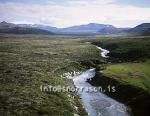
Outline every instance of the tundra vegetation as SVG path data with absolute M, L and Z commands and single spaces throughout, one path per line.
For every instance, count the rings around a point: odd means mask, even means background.
M 110 51 L 109 56 L 107 60 L 107 64 L 106 64 L 104 69 L 102 72 L 101 70 L 97 71 L 97 75 L 90 81 L 89 82 L 94 85 L 97 86 L 101 85 L 102 86 L 111 85 L 115 86 L 116 90 L 114 94 L 107 92 L 105 94 L 127 105 L 131 111 L 134 116 L 149 116 L 150 112 L 149 110 L 150 104 L 150 51 L 150 38 L 148 35 L 147 37 L 141 36 L 111 36 L 107 37 L 103 37 L 91 39 L 90 38 L 86 41 L 89 41 L 94 44 L 106 49 Z
M 145 36 L 140 37 L 114 36 L 107 36 L 103 37 L 99 36 L 67 36 L 57 35 L 59 36 L 51 35 L 29 35 L 1 34 L 0 37 L 0 105 L 0 115 L 63 115 L 70 116 L 75 114 L 82 115 L 87 115 L 81 104 L 80 98 L 77 94 L 70 92 L 43 92 L 39 89 L 41 85 L 50 85 L 55 86 L 59 85 L 64 86 L 73 86 L 73 84 L 70 80 L 61 77 L 64 73 L 78 71 L 83 71 L 92 67 L 94 67 L 103 75 L 112 79 L 116 80 L 121 83 L 125 83 L 136 88 L 140 88 L 145 91 L 150 92 L 150 52 L 150 36 L 144 37 Z M 107 60 L 101 57 L 100 52 L 95 45 L 97 45 L 107 49 L 110 51 L 109 57 Z
M 64 73 L 68 72 L 79 71 L 83 71 L 91 66 L 95 67 L 95 62 L 103 62 L 100 56 L 99 52 L 94 45 L 86 44 L 79 41 L 70 36 L 70 37 L 51 36 L 31 35 L 6 35 L 8 34 L 2 35 L 1 33 L 0 38 L 0 115 L 10 115 L 8 116 L 15 115 L 37 115 L 63 115 L 70 116 L 75 114 L 82 115 L 86 115 L 84 110 L 77 95 L 71 95 L 74 93 L 66 92 L 41 92 L 40 87 L 42 85 L 50 85 L 55 86 L 59 85 L 64 86 L 72 85 L 69 80 L 61 77 Z
M 89 41 L 94 44 L 106 49 L 110 51 L 110 53 L 108 54 L 110 58 L 107 59 L 109 63 L 107 64 L 105 69 L 103 72 L 103 74 L 108 76 L 119 80 L 120 81 L 126 82 L 131 85 L 145 89 L 145 90 L 150 91 L 150 48 L 150 36 L 129 36 L 131 37 L 123 36 L 114 36 L 112 37 L 106 37 L 96 38 L 92 40 L 90 39 Z

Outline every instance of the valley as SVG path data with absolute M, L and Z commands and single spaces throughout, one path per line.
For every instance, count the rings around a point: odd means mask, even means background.
M 96 75 L 89 83 L 95 86 L 100 86 L 104 87 L 110 84 L 116 87 L 116 93 L 104 93 L 122 103 L 125 103 L 129 108 L 130 112 L 137 116 L 137 114 L 141 115 L 148 116 L 149 94 L 149 75 L 149 67 L 150 69 L 149 60 L 149 37 L 145 36 L 138 37 L 116 36 L 80 36 L 40 35 L 26 35 L 4 34 L 0 34 L 0 55 L 1 53 L 0 66 L 1 73 L 0 80 L 1 78 L 0 85 L 0 105 L 0 114 L 5 115 L 9 115 L 10 113 L 14 115 L 32 114 L 33 115 L 69 115 L 87 115 L 86 110 L 83 108 L 81 100 L 78 95 L 71 92 L 40 92 L 40 85 L 50 85 L 54 86 L 58 85 L 65 86 L 74 86 L 71 80 L 66 79 L 61 77 L 64 73 L 76 71 L 83 72 L 91 68 L 96 68 Z M 99 49 L 94 45 L 97 45 L 110 51 L 107 58 L 102 57 Z M 141 107 L 141 112 L 135 112 L 135 108 L 138 108 Z M 136 96 L 138 98 L 136 99 L 131 102 Z M 120 57 L 123 55 L 129 57 Z M 131 99 L 127 99 L 129 95 Z M 135 55 L 128 55 L 132 53 Z M 144 95 L 140 97 L 138 97 L 139 95 Z M 143 104 L 139 102 L 142 100 Z
M 0 0 L 0 84 L 0 116 L 150 116 L 150 0 Z

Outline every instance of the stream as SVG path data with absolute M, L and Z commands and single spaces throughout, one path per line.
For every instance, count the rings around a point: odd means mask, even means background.
M 79 94 L 81 98 L 83 106 L 88 114 L 88 116 L 129 116 L 127 107 L 123 104 L 113 99 L 98 91 L 99 92 L 90 92 L 83 89 L 81 90 L 83 91 L 78 91 Z M 90 69 L 77 76 L 74 77 L 73 80 L 74 83 L 77 88 L 94 88 L 94 86 L 93 86 L 87 82 L 87 79 L 93 78 L 94 77 L 96 73 L 95 68 L 91 69 Z M 101 50 L 101 56 L 107 58 L 108 56 L 106 55 L 110 52 L 109 51 L 104 49 L 100 47 L 96 47 Z
M 109 51 L 100 47 L 96 46 L 101 52 L 101 56 L 105 58 L 106 58 L 110 57 L 106 55 L 111 52 L 109 52 Z

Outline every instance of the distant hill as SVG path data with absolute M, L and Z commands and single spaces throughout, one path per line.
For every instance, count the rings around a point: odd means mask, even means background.
M 12 23 L 8 23 L 4 21 L 0 23 L 0 33 L 4 33 L 17 34 L 54 34 L 52 32 L 45 30 L 34 28 L 19 27 L 18 25 Z
M 130 29 L 128 28 L 121 28 L 111 27 L 108 27 L 104 28 L 100 30 L 99 29 L 99 34 L 107 35 L 112 34 L 119 34 L 124 33 L 128 30 Z
M 114 26 L 110 25 L 105 24 L 107 25 L 103 24 L 91 23 L 88 24 L 75 26 L 65 28 L 61 29 L 61 32 L 74 33 L 98 33 L 98 32 L 100 29 L 113 27 Z
M 4 21 L 0 23 L 0 29 L 8 29 L 16 27 L 16 25 L 12 23 L 8 23 Z
M 116 34 L 124 33 L 130 28 L 117 28 L 112 25 L 106 24 L 90 23 L 88 24 L 73 26 L 65 28 L 59 28 L 45 25 L 33 24 L 18 24 L 19 27 L 32 28 L 41 29 L 45 30 L 50 31 L 56 34 L 75 34 L 82 35 L 97 34 L 105 35 Z
M 99 30 L 99 34 L 107 35 L 106 34 L 108 35 L 111 34 L 129 34 L 133 35 L 131 34 L 136 35 L 140 35 L 145 36 L 150 35 L 150 23 L 145 23 L 141 24 L 133 28 L 122 28 L 110 27 L 106 27 L 102 29 Z
M 88 23 L 90 24 L 81 25 L 73 26 L 65 28 L 58 28 L 50 26 L 42 25 L 32 24 L 34 25 L 28 24 L 20 24 L 17 26 L 21 27 L 32 28 L 37 28 L 47 30 L 55 33 L 64 34 L 85 34 L 98 33 L 99 30 L 105 28 L 114 27 L 111 25 L 100 24 L 94 23 Z
M 16 25 L 20 27 L 31 28 L 36 28 L 49 31 L 53 32 L 57 32 L 58 30 L 58 28 L 50 26 L 37 24 L 18 24 Z
M 45 25 L 35 24 L 14 24 L 5 22 L 1 22 L 0 25 L 0 33 L 8 33 L 31 34 L 54 34 L 52 33 L 59 34 L 74 34 L 83 35 L 96 34 L 103 35 L 120 34 L 126 34 L 143 35 L 150 35 L 150 23 L 144 23 L 137 26 L 133 28 L 118 28 L 112 25 L 106 24 L 91 23 L 82 25 L 73 26 L 65 28 L 59 28 Z
M 144 23 L 142 24 L 141 24 L 129 30 L 128 29 L 128 33 L 132 34 L 141 35 L 150 35 L 150 23 Z

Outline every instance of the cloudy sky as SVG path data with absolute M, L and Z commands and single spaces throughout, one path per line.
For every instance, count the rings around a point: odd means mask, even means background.
M 0 0 L 0 21 L 4 21 L 16 23 L 20 23 L 27 24 L 25 23 L 34 24 L 43 24 L 53 26 L 61 27 L 65 27 L 75 25 L 85 24 L 90 23 L 94 23 L 111 24 L 118 27 L 132 27 L 144 22 L 150 22 L 150 0 Z

